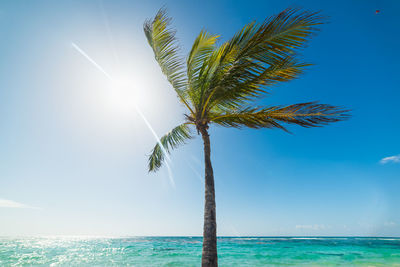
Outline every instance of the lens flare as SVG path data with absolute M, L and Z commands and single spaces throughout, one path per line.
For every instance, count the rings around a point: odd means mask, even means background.
M 146 125 L 150 131 L 161 148 L 167 160 L 165 163 L 167 168 L 169 179 L 171 184 L 175 189 L 175 184 L 170 166 L 168 162 L 172 162 L 167 152 L 161 142 L 160 139 L 154 130 L 150 123 L 146 118 L 142 112 L 140 108 L 136 103 L 131 103 L 134 105 L 135 109 Z M 84 57 L 109 79 L 113 86 L 117 84 L 108 72 L 107 72 L 95 61 L 83 50 L 75 43 L 71 42 L 72 47 Z

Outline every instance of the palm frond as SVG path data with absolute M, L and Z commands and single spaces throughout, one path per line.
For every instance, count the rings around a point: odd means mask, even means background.
M 175 148 L 180 145 L 185 143 L 186 140 L 192 138 L 188 124 L 181 124 L 173 129 L 163 136 L 153 149 L 149 158 L 149 164 L 148 162 L 149 171 L 157 171 L 161 166 L 165 156 L 164 151 L 170 154 L 170 150 Z M 162 148 L 160 145 L 161 142 Z
M 297 77 L 308 64 L 300 62 L 297 58 L 296 50 L 304 46 L 317 31 L 316 26 L 322 23 L 323 19 L 319 14 L 295 9 L 288 9 L 268 19 L 262 24 L 258 24 L 254 22 L 247 25 L 225 44 L 225 48 L 221 63 L 222 67 L 212 82 L 207 93 L 207 105 L 211 107 L 203 107 L 209 110 L 213 106 L 221 103 L 228 102 L 237 107 L 241 106 L 244 102 L 268 92 L 266 86 L 279 82 L 289 81 Z
M 309 102 L 307 103 L 302 103 L 285 106 L 275 106 L 264 108 L 250 108 L 250 107 L 229 113 L 214 115 L 211 119 L 211 121 L 222 126 L 240 128 L 244 127 L 255 128 L 277 128 L 288 131 L 281 123 L 295 124 L 304 127 L 317 127 L 330 123 L 344 120 L 349 118 L 348 110 L 343 109 L 339 107 L 325 104 L 320 104 L 316 102 Z
M 213 51 L 215 47 L 215 43 L 220 36 L 212 35 L 202 30 L 196 39 L 188 56 L 187 61 L 187 74 L 189 82 L 199 75 L 199 73 L 204 64 L 206 60 Z
M 162 72 L 166 75 L 167 79 L 172 85 L 181 101 L 193 112 L 188 103 L 187 99 L 187 78 L 185 72 L 184 60 L 178 55 L 179 47 L 175 36 L 176 32 L 169 27 L 172 19 L 168 17 L 165 9 L 160 9 L 153 20 L 146 20 L 143 27 L 147 39 L 149 44 L 153 50 L 155 58 L 161 68 Z
M 260 97 L 268 93 L 265 87 L 273 85 L 279 82 L 286 82 L 295 79 L 304 72 L 304 69 L 311 64 L 300 62 L 294 57 L 288 56 L 289 57 L 273 63 L 267 67 L 261 67 L 250 62 L 242 70 L 238 70 L 237 77 L 232 76 L 231 79 L 225 79 L 219 86 L 214 93 L 209 96 L 210 101 L 212 105 L 204 108 L 209 110 L 217 106 L 221 106 L 227 108 L 238 108 L 255 98 Z M 240 71 L 243 74 L 239 74 Z
M 212 35 L 202 30 L 195 40 L 191 50 L 187 58 L 187 67 L 188 87 L 189 85 L 188 92 L 193 103 L 197 103 L 198 104 L 201 93 L 201 89 L 202 87 L 201 82 L 202 78 L 202 74 L 207 66 L 206 62 L 215 49 L 215 43 L 219 36 Z

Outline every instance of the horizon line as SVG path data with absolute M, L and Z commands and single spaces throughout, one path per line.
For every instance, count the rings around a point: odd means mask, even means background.
M 152 237 L 174 237 L 172 238 L 181 237 L 188 237 L 203 238 L 203 235 L 114 235 L 116 236 L 108 235 L 87 235 L 81 234 L 83 235 L 0 235 L 0 238 L 9 237 L 44 237 L 51 238 L 72 237 L 101 238 L 131 238 Z M 400 239 L 400 236 L 368 236 L 350 235 L 346 236 L 342 235 L 299 235 L 273 235 L 269 236 L 261 235 L 260 236 L 254 235 L 232 236 L 226 235 L 216 237 L 218 238 L 393 238 Z

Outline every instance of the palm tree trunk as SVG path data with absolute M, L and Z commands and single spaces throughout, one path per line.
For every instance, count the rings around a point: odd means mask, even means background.
M 203 239 L 202 262 L 202 267 L 218 267 L 217 254 L 217 246 L 216 223 L 216 209 L 215 198 L 214 179 L 212 166 L 210 156 L 210 140 L 207 128 L 203 127 L 200 130 L 203 139 L 204 145 L 205 167 L 205 199 L 204 218 Z

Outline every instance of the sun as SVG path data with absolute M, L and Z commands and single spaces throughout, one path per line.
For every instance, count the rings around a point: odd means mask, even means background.
M 125 112 L 129 112 L 133 111 L 136 106 L 146 98 L 143 93 L 139 91 L 141 86 L 141 82 L 137 81 L 133 81 L 132 77 L 125 74 L 120 74 L 111 81 L 110 81 L 108 93 L 106 96 L 105 102 L 113 109 L 116 111 Z
M 87 62 L 94 67 L 83 76 L 87 82 L 86 86 L 90 88 L 84 97 L 86 101 L 86 108 L 95 119 L 108 127 L 112 125 L 132 125 L 141 132 L 153 135 L 158 142 L 157 133 L 168 124 L 168 120 L 160 120 L 160 114 L 172 114 L 180 108 L 176 101 L 176 97 L 173 90 L 165 90 L 169 85 L 166 79 L 162 78 L 158 65 L 148 59 L 153 57 L 150 53 L 143 48 L 132 49 L 133 52 L 127 51 L 121 51 L 119 55 L 125 55 L 120 60 L 116 60 L 109 57 L 109 54 L 93 53 L 97 57 L 93 57 L 90 49 L 83 49 L 78 43 L 72 43 L 72 48 L 88 61 Z M 82 80 L 82 73 L 80 73 L 80 80 Z M 121 126 L 121 129 L 125 129 L 125 126 Z

